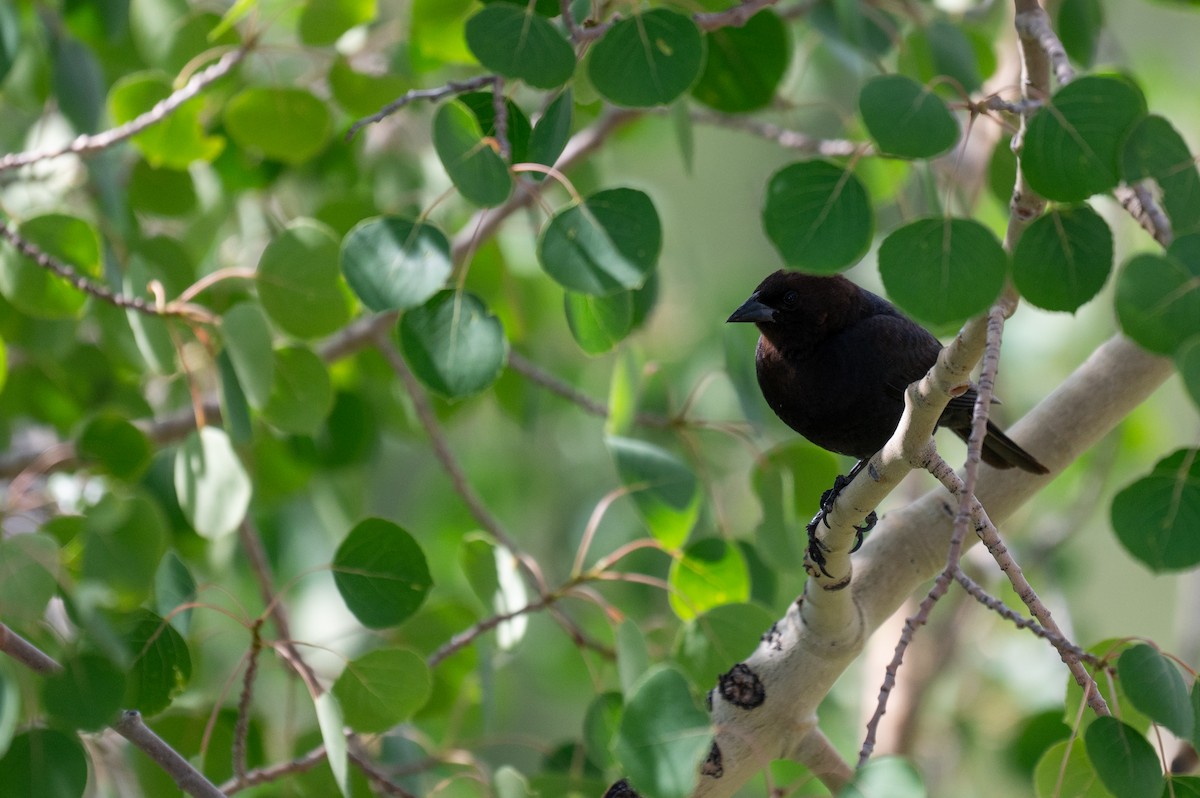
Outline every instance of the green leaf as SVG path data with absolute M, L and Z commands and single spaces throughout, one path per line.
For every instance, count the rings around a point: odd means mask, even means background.
M 1125 687 L 1125 692 L 1136 708 L 1148 716 L 1155 722 L 1167 728 L 1182 739 L 1189 739 L 1193 733 L 1195 721 L 1188 697 L 1187 687 L 1177 667 L 1153 647 L 1145 644 L 1138 644 L 1124 651 L 1117 662 L 1118 675 Z
M 128 200 L 134 211 L 168 217 L 181 217 L 195 210 L 198 201 L 193 180 L 189 172 L 166 167 L 158 168 L 145 159 L 138 159 L 132 168 L 128 184 Z
M 859 98 L 859 106 L 865 125 L 882 152 L 909 158 L 931 158 L 949 150 L 958 139 L 959 131 L 957 123 L 944 102 L 932 92 L 911 79 L 901 75 L 885 75 L 872 78 L 862 88 Z
M 512 178 L 493 141 L 485 140 L 483 131 L 477 118 L 463 102 L 457 100 L 441 105 L 435 114 L 433 122 L 433 141 L 438 157 L 450 178 L 463 197 L 474 204 L 487 207 L 497 205 L 507 199 L 512 189 Z
M 630 489 L 635 508 L 653 537 L 668 549 L 677 549 L 685 542 L 699 514 L 701 497 L 697 481 L 690 468 L 672 454 L 650 443 L 636 439 L 609 437 L 606 441 L 615 461 L 617 470 L 623 484 Z
M 16 736 L 0 762 L 0 781 L 12 795 L 27 798 L 82 798 L 87 787 L 88 761 L 84 748 L 76 736 L 52 729 L 32 728 Z
M 324 150 L 331 136 L 333 124 L 332 117 L 325 103 L 306 90 L 300 88 L 252 86 L 242 90 L 225 104 L 223 119 L 229 135 L 241 147 L 260 154 L 266 158 L 294 166 L 310 161 Z
M 13 742 L 14 736 L 21 718 L 21 695 L 16 679 L 6 670 L 0 669 L 0 774 L 4 773 L 3 757 L 8 751 Z
M 275 353 L 274 379 L 269 399 L 262 411 L 263 418 L 282 431 L 300 435 L 314 435 L 333 408 L 334 395 L 329 373 L 321 359 L 307 347 L 294 346 L 279 349 Z
M 6 4 L 0 6 L 0 84 L 2 84 L 16 61 L 21 44 L 21 29 L 20 20 L 13 6 Z
M 707 714 L 695 706 L 686 679 L 676 670 L 660 667 L 647 673 L 627 701 L 613 747 L 619 767 L 639 793 L 657 798 L 683 798 L 691 793 L 698 781 L 700 765 L 710 751 L 712 736 Z
M 477 297 L 469 293 L 447 290 L 437 293 L 426 303 L 405 313 L 398 325 L 399 347 L 418 379 L 431 390 L 449 399 L 462 399 L 482 392 L 498 378 L 507 360 L 508 344 L 501 323 Z
M 506 135 L 511 151 L 508 163 L 518 163 L 528 160 L 528 150 L 531 133 L 531 125 L 529 119 L 522 109 L 511 100 L 505 100 L 507 123 Z M 497 139 L 495 124 L 496 115 L 495 98 L 494 92 L 472 92 L 459 95 L 458 100 L 468 107 L 474 115 L 485 138 Z
M 242 302 L 229 309 L 222 318 L 220 327 L 223 340 L 237 378 L 251 406 L 260 410 L 268 404 L 274 377 L 274 357 L 269 326 L 260 306 L 252 302 Z
M 691 90 L 692 96 L 700 102 L 722 112 L 739 113 L 766 107 L 771 103 L 791 59 L 792 42 L 788 27 L 772 9 L 765 9 L 752 16 L 743 27 L 727 27 L 709 32 L 707 38 L 707 56 L 701 77 Z
M 332 692 L 327 691 L 315 697 L 314 702 L 318 724 L 326 750 L 326 757 L 336 783 L 341 794 L 349 798 L 348 767 L 348 754 L 347 743 L 344 731 L 345 726 L 341 707 L 337 698 Z
M 895 230 L 884 240 L 879 249 L 879 269 L 889 296 L 904 309 L 918 319 L 936 325 L 956 323 L 986 310 L 1002 289 L 1007 269 L 1007 256 L 993 233 L 977 221 L 965 219 L 928 218 L 915 221 Z
M 573 122 L 574 100 L 572 89 L 566 88 L 551 103 L 533 128 L 528 146 L 528 158 L 530 162 L 551 166 L 555 164 L 564 150 L 569 139 Z
M 624 693 L 631 694 L 635 688 L 637 682 L 646 672 L 650 666 L 651 659 L 646 639 L 638 625 L 630 619 L 626 619 L 616 628 L 615 643 L 619 684 Z
M 689 89 L 699 76 L 704 58 L 704 41 L 694 22 L 686 15 L 664 8 L 656 8 L 644 13 L 632 15 L 615 23 L 593 47 L 588 59 L 588 75 L 595 89 L 614 104 L 632 107 L 646 107 L 669 104 Z
M 559 0 L 515 0 L 479 0 L 483 5 L 487 6 L 498 3 L 515 5 L 523 7 L 532 6 L 537 14 L 548 18 L 552 18 L 560 15 L 561 11 Z
M 544 270 L 563 287 L 576 292 L 594 295 L 608 295 L 627 289 L 639 288 L 648 280 L 657 262 L 662 247 L 662 233 L 659 218 L 651 199 L 641 191 L 629 188 L 615 188 L 600 191 L 586 198 L 582 204 L 574 204 L 555 214 L 543 230 L 538 242 L 537 257 Z
M 360 117 L 373 114 L 402 94 L 411 86 L 411 80 L 400 75 L 387 73 L 378 75 L 355 70 L 346 56 L 339 54 L 330 66 L 327 78 L 333 99 L 350 115 Z
M 964 25 L 957 24 L 941 18 L 932 20 L 927 26 L 914 29 L 906 38 L 900 53 L 901 70 L 944 96 L 959 97 L 964 93 L 974 93 L 981 88 L 984 78 L 994 72 L 996 64 L 995 56 L 991 49 L 991 42 L 974 40 Z M 951 78 L 949 86 L 944 78 Z
M 371 22 L 377 16 L 376 0 L 306 0 L 301 12 L 298 27 L 300 41 L 307 45 L 318 46 L 333 45 L 348 29 Z
M 1113 255 L 1113 235 L 1102 217 L 1086 205 L 1072 207 L 1055 207 L 1033 222 L 1022 235 L 1013 254 L 1013 280 L 1023 297 L 1036 306 L 1049 310 L 1073 312 L 1098 294 L 1112 269 Z
M 763 214 L 763 227 L 788 266 L 819 274 L 832 274 L 845 269 L 866 254 L 873 236 L 874 214 L 864 186 L 852 173 L 830 162 L 817 160 L 794 163 L 779 170 L 772 176 L 768 185 Z
M 1104 786 L 1088 758 L 1082 738 L 1078 737 L 1056 743 L 1046 750 L 1033 772 L 1037 798 L 1063 798 L 1068 795 L 1077 798 L 1115 798 Z
M 369 518 L 356 525 L 337 549 L 332 565 L 336 586 L 347 606 L 361 623 L 371 629 L 382 629 L 398 625 L 413 615 L 422 604 L 432 584 L 425 557 L 417 541 L 406 531 L 392 522 L 377 518 Z
M 736 602 L 744 602 L 750 598 L 749 568 L 739 548 L 719 538 L 707 538 L 690 543 L 672 562 L 668 579 L 671 589 L 668 595 L 671 608 L 680 619 L 688 621 L 715 607 Z
M 1111 522 L 1118 539 L 1131 555 L 1157 573 L 1188 569 L 1200 564 L 1200 460 L 1195 449 L 1181 449 L 1159 462 L 1150 474 L 1122 490 L 1112 499 Z
M 928 794 L 919 775 L 910 764 L 900 757 L 890 756 L 872 758 L 863 768 L 855 772 L 853 780 L 838 793 L 838 798 L 924 798 Z
M 439 229 L 427 223 L 396 217 L 378 217 L 360 222 L 344 238 L 341 250 L 341 267 L 350 286 L 364 304 L 375 311 L 416 307 L 425 302 L 444 286 L 451 272 L 450 245 L 445 236 Z
M 592 356 L 610 351 L 633 329 L 633 303 L 632 292 L 624 291 L 606 296 L 593 296 L 567 291 L 564 296 L 565 311 L 570 332 L 583 351 Z
M 676 664 L 688 677 L 694 687 L 706 690 L 716 683 L 717 677 L 753 653 L 776 619 L 774 615 L 756 604 L 742 603 L 728 603 L 713 608 L 687 622 L 678 632 L 671 656 Z
M 174 473 L 174 483 L 180 506 L 188 521 L 198 534 L 209 539 L 216 539 L 233 532 L 245 517 L 252 493 L 252 484 L 226 433 L 220 429 L 206 426 L 191 432 L 176 454 Z
M 529 783 L 521 773 L 511 766 L 503 764 L 496 772 L 493 778 L 496 798 L 540 798 L 541 793 L 530 788 Z
M 152 716 L 167 708 L 175 696 L 185 688 L 191 676 L 191 661 L 187 645 L 178 631 L 162 618 L 148 610 L 140 609 L 117 621 L 116 625 L 128 649 L 132 663 L 127 672 L 125 692 L 121 704 L 126 709 L 136 709 L 146 716 Z
M 255 278 L 257 289 L 265 311 L 281 330 L 299 338 L 310 338 L 327 335 L 341 328 L 351 316 L 340 281 L 338 241 L 332 231 L 321 223 L 306 219 L 296 219 L 269 243 L 261 256 Z
M 342 706 L 346 724 L 359 733 L 382 733 L 405 721 L 424 705 L 430 696 L 432 688 L 432 676 L 422 657 L 410 650 L 399 648 L 385 648 L 370 652 L 349 662 L 331 689 Z
M 96 731 L 114 722 L 126 689 L 126 676 L 120 669 L 106 658 L 96 654 L 86 653 L 65 661 L 62 671 L 46 678 L 41 687 L 42 706 L 56 721 L 70 728 L 76 728 L 86 731 Z
M 149 595 L 155 571 L 166 548 L 166 522 L 157 504 L 140 494 L 128 499 L 109 492 L 98 503 L 87 509 L 82 532 L 82 576 L 104 590 L 103 600 L 105 605 L 123 609 L 131 609 L 141 604 Z
M 52 37 L 53 71 L 53 86 L 57 101 L 58 109 L 78 133 L 93 133 L 98 129 L 103 106 L 104 70 L 90 49 L 84 44 L 71 37 Z
M 1119 160 L 1122 146 L 1131 129 L 1146 113 L 1145 99 L 1139 89 L 1127 80 L 1112 77 L 1084 76 L 1058 90 L 1047 105 L 1037 111 L 1030 121 L 1024 142 L 1022 158 L 1024 173 L 1035 190 L 1049 199 L 1064 202 L 1077 202 L 1113 188 L 1119 180 Z
M 131 138 L 132 142 L 151 167 L 183 170 L 196 161 L 211 161 L 221 153 L 225 143 L 223 138 L 205 134 L 202 117 L 205 109 L 204 99 L 197 97 L 182 104 L 161 121 L 148 127 Z M 124 124 L 149 111 L 173 93 L 173 87 L 170 78 L 162 72 L 148 71 L 125 75 L 114 84 L 108 95 L 108 111 L 115 124 Z
M 751 483 L 762 509 L 763 519 L 756 533 L 757 540 L 770 560 L 782 568 L 798 568 L 803 564 L 805 542 L 791 532 L 808 521 L 815 512 L 823 492 L 834 480 L 840 471 L 838 461 L 834 455 L 803 440 L 794 440 L 773 447 L 758 458 L 751 476 Z M 753 358 L 745 358 L 753 366 Z
M 490 610 L 495 595 L 499 592 L 500 585 L 496 559 L 496 544 L 489 538 L 480 533 L 471 533 L 462 540 L 459 549 L 459 562 L 463 573 L 474 594 Z
M 1092 722 L 1085 733 L 1084 738 L 1089 759 L 1106 788 L 1122 798 L 1160 798 L 1165 787 L 1157 754 L 1152 746 L 1140 732 L 1112 717 L 1099 717 Z
M 622 694 L 615 691 L 600 693 L 593 699 L 586 712 L 583 726 L 584 740 L 589 760 L 606 770 L 615 764 L 611 750 L 613 739 L 618 729 L 623 708 Z
M 898 19 L 879 8 L 864 8 L 860 3 L 843 0 L 818 0 L 810 10 L 809 19 L 814 28 L 832 39 L 848 45 L 862 57 L 872 62 L 890 51 L 897 41 L 896 33 L 902 26 Z
M 1104 15 L 1102 6 L 1099 0 L 1064 0 L 1059 7 L 1055 27 L 1058 32 L 1064 48 L 1071 59 L 1082 66 L 1091 67 L 1094 61 L 1099 37 L 1104 27 Z
M 139 353 L 149 368 L 158 375 L 170 375 L 176 370 L 176 351 L 166 319 L 148 315 L 132 309 L 126 309 L 125 316 Z M 130 256 L 122 283 L 122 288 L 127 295 L 140 298 L 151 303 L 155 302 L 148 288 L 152 280 L 157 280 L 167 288 L 169 276 L 144 254 L 136 253 Z
M 0 292 L 20 311 L 39 319 L 59 319 L 78 317 L 85 303 L 86 295 L 63 279 L 38 266 L 5 242 L 0 253 Z M 61 261 L 87 277 L 97 277 L 102 271 L 99 238 L 94 228 L 82 219 L 61 214 L 47 214 L 29 219 L 18 226 L 18 232 L 45 253 Z
M 59 547 L 54 539 L 44 534 L 18 534 L 0 540 L 0 605 L 3 609 L 5 623 L 18 626 L 28 623 L 37 623 L 42 617 L 47 605 L 57 592 L 59 570 Z
M 413 0 L 411 5 L 410 56 L 414 69 L 423 72 L 438 69 L 449 64 L 474 64 L 475 60 L 467 47 L 464 36 L 464 27 L 468 14 L 475 9 L 474 0 Z
M 1159 116 L 1151 115 L 1143 119 L 1134 127 L 1124 145 L 1121 166 L 1121 176 L 1129 184 L 1149 177 L 1156 181 L 1162 193 L 1162 202 L 1170 220 L 1174 236 L 1200 232 L 1200 172 L 1186 143 L 1169 121 Z
M 100 470 L 124 481 L 131 482 L 139 478 L 149 466 L 153 453 L 150 441 L 143 432 L 118 413 L 109 411 L 97 415 L 86 424 L 80 433 L 77 443 L 77 452 L 84 462 L 97 465 Z
M 1135 256 L 1126 263 L 1117 279 L 1115 305 L 1122 330 L 1141 346 L 1153 352 L 1170 355 L 1187 340 L 1200 333 L 1200 233 L 1174 239 L 1164 255 L 1144 253 Z
M 573 47 L 558 29 L 527 5 L 521 7 L 504 3 L 486 6 L 466 22 L 465 33 L 467 44 L 483 66 L 504 76 L 521 80 L 536 88 L 551 89 L 561 86 L 570 79 L 575 67 L 575 53 Z
M 1175 354 L 1175 365 L 1181 376 L 1185 388 L 1195 404 L 1200 408 L 1200 335 L 1193 337 L 1180 345 Z
M 194 578 L 186 565 L 174 551 L 168 551 L 160 562 L 154 577 L 154 608 L 163 617 L 168 618 L 172 626 L 182 634 L 187 634 L 193 609 L 179 609 L 181 605 L 194 602 L 197 598 L 197 587 Z

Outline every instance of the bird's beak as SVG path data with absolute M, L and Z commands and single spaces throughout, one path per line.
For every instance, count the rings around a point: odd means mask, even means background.
M 757 292 L 744 303 L 727 319 L 727 323 L 736 322 L 771 322 L 775 320 L 775 310 L 759 301 Z

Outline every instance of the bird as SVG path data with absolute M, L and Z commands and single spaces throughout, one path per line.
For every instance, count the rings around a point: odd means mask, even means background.
M 891 438 L 903 413 L 905 388 L 922 377 L 935 364 L 942 346 L 935 336 L 886 300 L 840 275 L 813 275 L 781 269 L 766 277 L 726 322 L 755 323 L 760 333 L 755 357 L 757 380 L 766 403 L 787 426 L 815 445 L 832 452 L 855 458 L 859 462 L 822 497 L 820 512 L 809 527 L 811 557 L 824 569 L 819 547 L 815 545 L 815 524 L 828 512 L 836 495 Z M 1048 469 L 1004 434 L 990 419 L 980 455 L 985 463 L 1000 469 L 1015 467 L 1033 474 L 1047 474 Z M 973 386 L 951 399 L 937 423 L 966 440 L 969 434 L 977 391 Z M 858 537 L 873 525 L 873 512 Z

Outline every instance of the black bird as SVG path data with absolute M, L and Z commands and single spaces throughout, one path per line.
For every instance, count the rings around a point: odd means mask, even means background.
M 921 378 L 936 361 L 942 346 L 934 336 L 887 301 L 840 276 L 816 276 L 780 270 L 766 278 L 753 293 L 729 318 L 727 322 L 754 322 L 760 331 L 756 359 L 757 378 L 765 400 L 782 421 L 809 441 L 832 452 L 852 456 L 859 461 L 847 477 L 841 477 L 823 499 L 821 511 L 810 527 L 810 536 L 839 491 L 892 436 L 902 416 L 906 386 Z M 1015 467 L 1039 475 L 1049 471 L 989 421 L 982 449 L 983 462 L 1000 469 Z M 977 391 L 970 387 L 962 396 L 952 398 L 937 423 L 967 440 Z M 823 562 L 818 549 L 810 541 L 810 556 L 819 566 Z

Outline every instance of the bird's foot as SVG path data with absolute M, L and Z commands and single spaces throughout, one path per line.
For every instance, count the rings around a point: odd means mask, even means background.
M 825 567 L 826 563 L 825 554 L 831 549 L 816 536 L 819 524 L 823 523 L 829 528 L 828 515 L 832 510 L 833 505 L 841 491 L 851 482 L 856 471 L 849 476 L 837 475 L 833 486 L 822 494 L 818 512 L 806 526 L 808 539 L 807 558 L 825 577 L 832 577 Z M 855 543 L 849 553 L 854 553 L 862 546 L 865 534 L 874 528 L 878 520 L 877 514 L 873 511 L 866 516 L 863 524 L 855 526 L 856 534 Z M 813 575 L 818 575 L 814 570 Z

